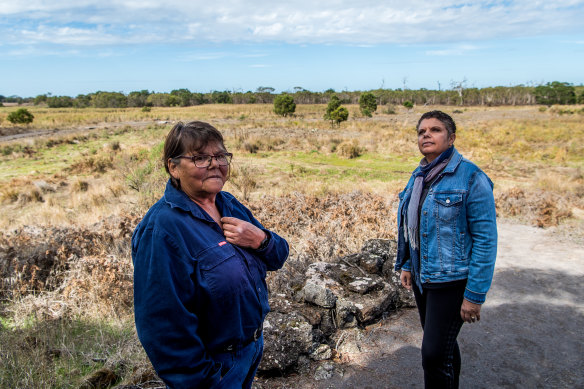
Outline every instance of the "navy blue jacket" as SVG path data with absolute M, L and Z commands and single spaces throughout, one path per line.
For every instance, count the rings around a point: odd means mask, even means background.
M 267 287 L 265 280 L 267 270 L 276 270 L 282 267 L 288 256 L 288 244 L 283 238 L 265 229 L 253 216 L 250 211 L 227 192 L 219 192 L 216 197 L 216 204 L 223 217 L 233 217 L 247 221 L 264 230 L 270 236 L 269 244 L 263 250 L 243 249 L 227 242 L 219 225 L 183 192 L 174 188 L 168 181 L 164 195 L 148 212 L 136 228 L 132 237 L 132 257 L 134 265 L 134 290 L 135 320 L 138 336 L 158 375 L 172 388 L 212 387 L 220 381 L 221 365 L 213 361 L 210 353 L 219 347 L 249 339 L 261 324 L 269 311 Z

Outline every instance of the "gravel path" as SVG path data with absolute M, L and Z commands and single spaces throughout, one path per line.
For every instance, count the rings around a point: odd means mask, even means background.
M 482 319 L 478 324 L 464 325 L 459 338 L 462 356 L 461 388 L 584 388 L 584 265 L 584 247 L 558 238 L 549 230 L 503 222 L 498 224 L 499 246 L 494 282 L 482 311 Z M 306 388 L 423 388 L 423 375 L 421 370 L 420 347 L 422 334 L 416 309 L 408 309 L 364 331 L 352 351 L 342 353 L 341 358 L 345 363 L 341 365 L 333 365 L 328 362 L 303 374 L 285 379 L 266 382 L 261 388 L 301 387 Z M 348 334 L 345 339 L 349 342 L 354 333 Z M 318 381 L 315 377 L 328 376 Z

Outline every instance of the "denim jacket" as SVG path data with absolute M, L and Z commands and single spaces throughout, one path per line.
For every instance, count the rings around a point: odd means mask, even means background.
M 439 283 L 467 279 L 464 297 L 470 302 L 482 304 L 490 287 L 494 270 L 497 246 L 496 214 L 493 193 L 493 184 L 486 174 L 474 164 L 465 158 L 455 149 L 450 161 L 431 186 L 421 208 L 419 229 L 420 239 L 419 255 L 420 265 L 420 275 L 412 278 L 420 290 L 424 283 Z M 407 211 L 418 167 L 414 172 L 403 192 L 399 193 L 398 224 L 398 249 L 395 270 L 412 271 L 411 258 L 418 256 L 405 240 L 402 212 Z
M 227 192 L 219 192 L 216 197 L 216 204 L 222 216 L 229 216 L 247 221 L 264 230 L 269 236 L 269 244 L 260 250 L 246 249 L 228 243 L 219 225 L 183 192 L 173 187 L 169 181 L 164 195 L 148 212 L 136 228 L 132 237 L 132 257 L 134 265 L 134 292 L 135 320 L 138 336 L 157 373 L 170 388 L 214 387 L 220 381 L 222 365 L 213 360 L 213 351 L 228 344 L 240 344 L 251 336 L 262 323 L 269 310 L 266 271 L 280 269 L 288 257 L 288 243 L 276 234 L 263 228 L 248 209 Z

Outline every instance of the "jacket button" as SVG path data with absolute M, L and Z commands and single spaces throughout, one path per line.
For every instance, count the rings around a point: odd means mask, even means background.
M 426 215 L 427 215 L 427 211 L 424 211 L 423 214 Z
M 447 205 L 449 202 L 450 204 L 450 199 L 449 198 L 447 199 L 446 200 Z
M 427 257 L 428 256 L 424 255 L 424 259 L 427 259 Z
M 423 233 L 423 237 L 427 237 L 427 234 L 425 233 Z

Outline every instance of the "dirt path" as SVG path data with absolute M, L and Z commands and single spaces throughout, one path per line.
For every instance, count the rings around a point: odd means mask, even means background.
M 559 240 L 551 231 L 504 222 L 499 224 L 499 246 L 494 282 L 482 311 L 482 320 L 478 324 L 464 325 L 459 338 L 463 361 L 460 388 L 584 388 L 584 253 L 584 246 Z M 423 388 L 423 378 L 420 359 L 421 331 L 416 310 L 410 309 L 367 330 L 360 340 L 361 350 L 343 352 L 344 366 L 329 371 L 330 378 L 315 380 L 314 368 L 306 376 L 292 377 L 266 387 L 347 388 Z

